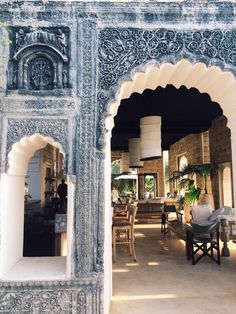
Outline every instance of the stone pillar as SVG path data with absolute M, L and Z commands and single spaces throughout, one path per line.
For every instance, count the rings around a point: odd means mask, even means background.
M 233 207 L 235 207 L 236 205 L 235 203 L 236 199 L 236 121 L 231 119 L 230 122 L 228 119 L 228 127 L 230 128 L 231 132 L 231 141 L 232 159 L 232 175 L 233 193 Z

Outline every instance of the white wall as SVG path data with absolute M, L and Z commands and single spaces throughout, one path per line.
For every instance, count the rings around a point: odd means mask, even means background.
M 0 240 L 0 278 L 9 270 L 11 269 L 14 264 L 22 258 L 23 254 L 23 239 L 24 217 L 24 188 L 25 176 L 17 176 L 2 174 L 1 177 L 0 191 L 1 195 L 0 206 Z
M 105 156 L 105 184 L 104 189 L 105 197 L 104 195 L 105 200 L 104 217 L 104 313 L 107 314 L 110 312 L 110 306 L 112 294 L 112 244 L 111 231 L 112 221 L 111 198 L 111 161 L 110 138 L 110 134 L 108 131 L 106 141 Z
M 73 223 L 73 219 L 75 192 L 75 177 L 67 175 L 67 180 L 68 191 L 67 202 L 67 262 L 66 269 L 67 277 L 70 277 L 72 273 L 72 258 L 71 260 L 73 246 L 75 242 L 74 238 L 75 236 L 73 233 L 73 227 L 72 229 Z

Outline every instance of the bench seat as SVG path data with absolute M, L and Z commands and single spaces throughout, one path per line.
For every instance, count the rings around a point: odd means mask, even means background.
M 166 221 L 167 228 L 167 232 L 169 231 L 174 232 L 177 236 L 183 240 L 186 240 L 186 230 L 183 223 L 179 221 Z

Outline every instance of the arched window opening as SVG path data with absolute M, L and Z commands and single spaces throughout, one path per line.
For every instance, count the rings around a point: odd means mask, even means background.
M 69 278 L 71 274 L 72 220 L 73 215 L 74 191 L 74 181 L 72 177 L 67 175 L 64 166 L 64 160 L 65 156 L 61 145 L 55 142 L 52 138 L 44 137 L 39 134 L 35 134 L 29 137 L 25 137 L 13 145 L 8 157 L 9 167 L 7 173 L 1 175 L 1 207 L 0 211 L 1 217 L 0 239 L 1 237 L 0 250 L 0 280 L 8 281 L 9 280 L 17 281 L 34 280 L 55 280 Z M 63 179 L 68 187 L 67 197 L 64 188 L 58 188 Z
M 232 187 L 231 168 L 228 162 L 227 164 L 224 164 L 220 165 L 219 170 L 219 175 L 220 195 L 220 206 L 228 206 L 232 207 L 233 206 L 232 193 Z
M 59 152 L 59 149 L 49 144 L 48 143 L 45 147 L 35 152 L 34 156 L 29 160 L 27 173 L 25 179 L 25 193 L 24 197 L 25 201 L 24 226 L 24 245 L 23 256 L 51 256 L 62 255 L 66 256 L 66 239 L 64 235 L 61 237 L 63 241 L 57 238 L 60 236 L 55 234 L 55 222 L 58 216 L 67 213 L 67 188 L 63 154 Z

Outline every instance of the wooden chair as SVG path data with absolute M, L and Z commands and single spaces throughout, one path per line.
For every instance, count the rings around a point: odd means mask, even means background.
M 114 205 L 113 214 L 113 218 L 119 218 L 117 219 L 123 218 L 127 218 L 128 220 L 128 208 L 126 204 L 116 204 Z
M 128 219 L 113 219 L 112 232 L 113 255 L 113 262 L 117 261 L 116 260 L 116 245 L 119 244 L 125 244 L 129 246 L 130 255 L 133 256 L 135 262 L 136 260 L 136 256 L 134 242 L 134 227 L 135 219 L 137 211 L 137 206 L 131 204 L 129 205 L 128 206 Z
M 187 237 L 188 257 L 192 261 L 192 265 L 194 265 L 201 259 L 205 256 L 207 256 L 214 261 L 219 265 L 221 264 L 220 258 L 220 254 L 219 231 L 219 226 L 218 222 L 208 225 L 199 225 L 194 223 L 190 226 L 186 228 Z
M 176 210 L 176 206 L 174 205 L 167 205 L 165 204 L 162 211 L 161 228 L 161 232 L 165 235 L 168 233 L 170 228 L 167 227 L 173 226 L 174 228 L 179 227 L 177 228 L 182 228 L 183 220 L 183 213 L 179 212 L 181 211 Z M 169 216 L 173 213 L 172 217 Z

